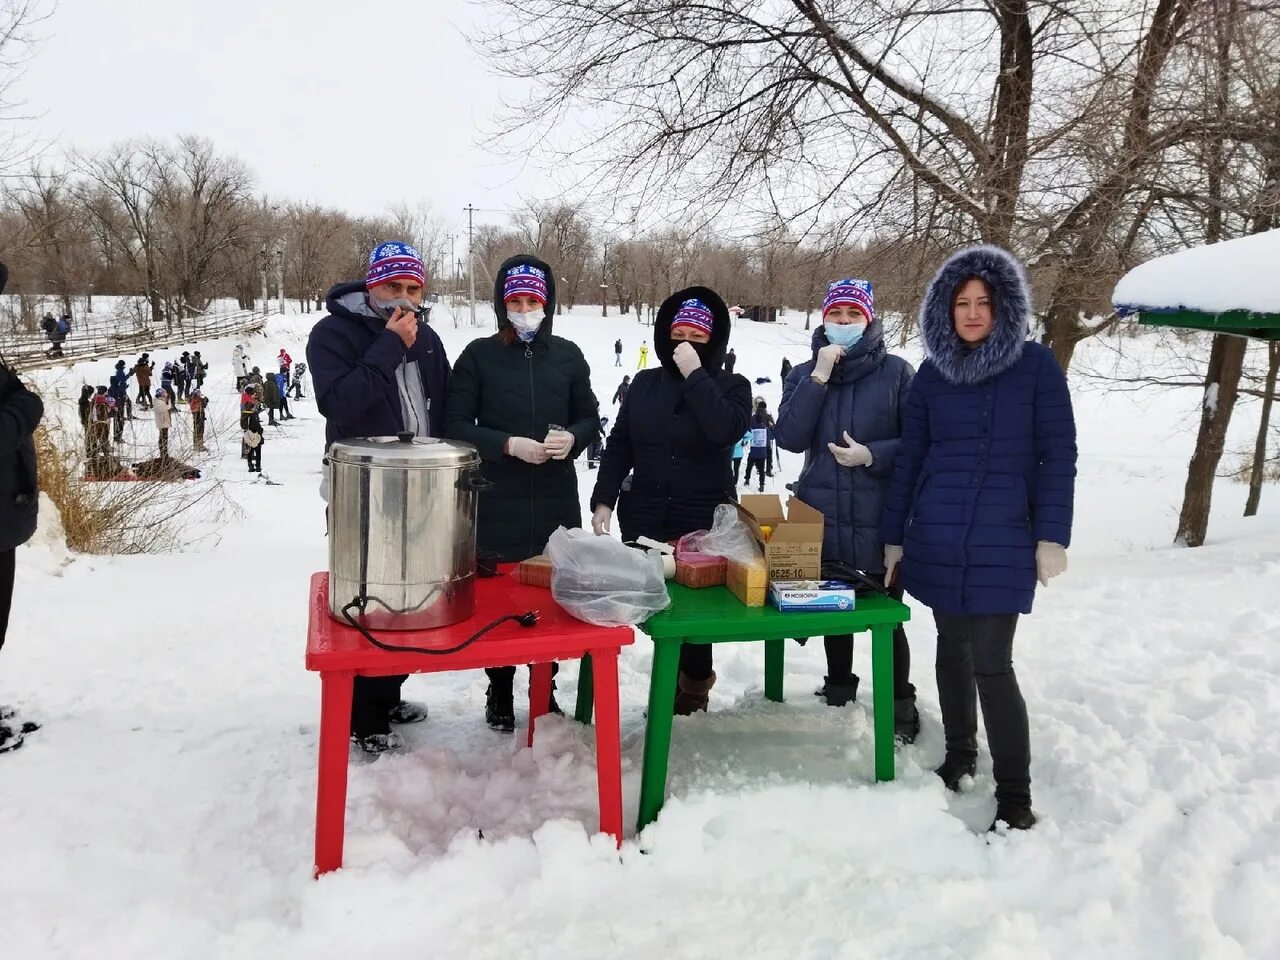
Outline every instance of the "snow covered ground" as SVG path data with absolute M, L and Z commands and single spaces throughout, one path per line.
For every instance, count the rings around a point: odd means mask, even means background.
M 1113 394 L 1073 379 L 1082 450 L 1071 571 L 1042 592 L 1016 643 L 1020 677 L 1032 714 L 1034 796 L 1042 824 L 1026 835 L 987 837 L 993 807 L 989 760 L 968 792 L 952 798 L 929 771 L 942 755 L 930 613 L 916 606 L 910 628 L 924 729 L 916 745 L 900 749 L 897 782 L 873 785 L 866 648 L 857 650 L 864 699 L 842 711 L 821 707 L 811 694 L 824 669 L 820 644 L 787 648 L 786 704 L 763 701 L 763 649 L 719 645 L 711 713 L 676 721 L 668 802 L 658 822 L 618 852 L 597 830 L 592 729 L 550 717 L 532 751 L 482 725 L 482 673 L 410 678 L 407 695 L 430 702 L 430 721 L 408 729 L 409 751 L 352 766 L 345 869 L 315 882 L 311 874 L 319 679 L 303 669 L 307 577 L 327 563 L 318 488 L 323 425 L 310 399 L 294 404 L 300 418 L 269 433 L 262 463 L 276 486 L 250 479 L 237 455 L 229 341 L 196 344 L 212 362 L 212 416 L 222 435 L 202 466 L 239 507 L 221 520 L 193 520 L 189 553 L 132 557 L 69 556 L 48 529 L 20 553 L 15 609 L 0 674 L 0 695 L 46 725 L 17 753 L 0 758 L 0 924 L 6 957 L 331 958 L 410 956 L 485 958 L 1033 958 L 1046 957 L 1259 958 L 1280 956 L 1280 607 L 1280 491 L 1267 489 L 1259 518 L 1239 519 L 1245 488 L 1220 481 L 1208 545 L 1194 551 L 1170 546 L 1200 400 L 1195 391 Z M 555 326 L 584 347 L 604 409 L 649 329 L 586 307 Z M 780 358 L 804 359 L 809 336 L 796 324 L 740 324 L 734 335 L 741 373 L 774 379 L 757 389 L 776 410 Z M 642 636 L 621 663 L 626 823 L 634 825 L 651 648 Z M 1152 369 L 1164 354 L 1153 337 L 1084 344 L 1076 362 Z M 299 359 L 313 317 L 279 317 L 248 348 L 264 369 L 281 345 Z M 105 383 L 109 362 L 39 376 L 47 397 L 71 403 L 82 379 Z M 477 331 L 436 318 L 452 357 Z M 1257 408 L 1240 408 L 1232 447 L 1251 445 Z M 798 473 L 799 456 L 784 455 L 775 490 Z M 151 424 L 132 424 L 136 450 L 151 449 Z M 573 701 L 575 669 L 561 673 L 561 703 Z M 626 369 L 613 368 L 614 338 L 624 339 Z M 584 501 L 593 474 L 579 470 Z

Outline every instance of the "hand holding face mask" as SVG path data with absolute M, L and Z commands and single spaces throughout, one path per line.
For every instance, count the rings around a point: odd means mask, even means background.
M 702 366 L 701 360 L 695 348 L 688 341 L 682 341 L 675 346 L 673 353 L 673 359 L 681 374 L 686 378 Z
M 412 347 L 415 343 L 418 329 L 418 321 L 412 309 L 405 311 L 397 307 L 392 313 L 386 325 L 387 329 L 399 336 L 406 350 Z

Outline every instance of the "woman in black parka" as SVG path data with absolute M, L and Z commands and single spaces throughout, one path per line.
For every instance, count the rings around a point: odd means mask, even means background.
M 631 541 L 643 535 L 664 542 L 711 526 L 716 505 L 736 500 L 732 467 L 732 449 L 742 437 L 750 417 L 751 388 L 744 376 L 722 372 L 730 331 L 730 315 L 722 299 L 710 289 L 695 286 L 675 293 L 660 306 L 654 325 L 654 348 L 661 367 L 637 373 L 625 397 L 606 445 L 591 502 L 594 532 L 606 534 L 616 505 L 623 541 Z M 706 709 L 709 692 L 715 680 L 710 643 L 682 647 L 676 713 L 685 714 Z
M 478 496 L 477 549 L 497 554 L 503 562 L 518 562 L 543 553 L 551 533 L 558 527 L 582 527 L 574 459 L 599 436 L 598 402 L 591 388 L 589 367 L 577 344 L 551 334 L 555 306 L 555 280 L 551 266 L 533 256 L 522 253 L 505 261 L 495 275 L 494 307 L 499 327 L 497 334 L 472 341 L 457 359 L 449 381 L 444 428 L 447 437 L 475 445 L 483 460 L 483 475 L 495 486 Z M 514 667 L 487 669 L 490 678 L 485 717 L 496 730 L 514 730 L 513 689 Z

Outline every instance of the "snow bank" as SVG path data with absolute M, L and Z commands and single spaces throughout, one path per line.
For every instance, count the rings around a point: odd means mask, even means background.
M 1211 313 L 1244 310 L 1260 313 L 1280 313 L 1280 228 L 1263 233 L 1185 250 L 1153 259 L 1129 271 L 1116 285 L 1112 300 L 1118 310 L 1125 312 L 1185 309 Z
M 1015 656 L 1031 715 L 1033 792 L 1043 822 L 1028 835 L 987 837 L 994 788 L 985 748 L 973 786 L 951 797 L 930 772 L 942 755 L 931 614 L 916 604 L 908 628 L 924 729 L 916 745 L 899 749 L 896 783 L 872 783 L 869 645 L 860 638 L 854 656 L 863 700 L 835 711 L 811 696 L 825 671 L 821 643 L 786 644 L 785 704 L 764 701 L 761 645 L 718 644 L 710 714 L 675 721 L 667 808 L 644 835 L 634 836 L 652 647 L 642 636 L 620 659 L 626 844 L 598 836 L 593 728 L 547 717 L 532 750 L 483 726 L 483 672 L 410 677 L 405 694 L 430 703 L 429 721 L 406 729 L 407 752 L 351 765 L 346 868 L 315 883 L 311 878 L 319 681 L 302 668 L 308 575 L 327 563 L 318 484 L 324 425 L 310 398 L 292 405 L 299 419 L 269 430 L 262 464 L 276 486 L 249 478 L 239 458 L 229 340 L 197 345 L 210 360 L 212 452 L 198 462 L 207 479 L 222 481 L 239 511 L 192 524 L 199 551 L 177 556 L 81 557 L 56 571 L 33 561 L 57 545 L 50 509 L 34 546 L 20 551 L 13 617 L 0 664 L 0 696 L 46 724 L 20 752 L 0 758 L 0 921 L 6 957 L 341 958 L 776 958 L 1280 957 L 1280 696 L 1280 614 L 1273 599 L 1280 570 L 1280 489 L 1266 488 L 1259 518 L 1240 519 L 1243 487 L 1219 483 L 1208 546 L 1190 551 L 1170 546 L 1202 396 L 1197 390 L 1111 394 L 1072 378 L 1082 451 L 1071 571 L 1038 595 L 1035 612 L 1020 623 Z M 586 307 L 555 320 L 556 331 L 582 345 L 607 416 L 613 391 L 651 328 Z M 776 411 L 781 360 L 809 356 L 803 317 L 734 328 L 738 368 Z M 300 359 L 311 318 L 285 316 L 245 342 L 265 370 L 281 346 Z M 1170 370 L 1157 336 L 1126 341 L 1121 376 Z M 456 326 L 443 308 L 433 320 L 451 358 L 484 329 Z M 105 361 L 64 373 L 68 416 L 80 380 L 101 381 L 111 365 Z M 1241 406 L 1228 445 L 1251 449 L 1257 406 Z M 1113 341 L 1081 343 L 1076 365 L 1117 363 Z M 784 494 L 802 459 L 786 452 L 765 489 Z M 139 449 L 155 445 L 153 426 L 144 414 L 126 427 Z M 574 702 L 577 667 L 567 663 L 558 678 L 560 703 Z M 593 475 L 579 463 L 584 513 Z M 621 337 L 626 351 L 617 369 L 612 342 Z M 517 671 L 517 712 L 527 675 Z

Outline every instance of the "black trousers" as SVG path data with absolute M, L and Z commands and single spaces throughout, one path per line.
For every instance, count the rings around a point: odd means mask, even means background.
M 389 713 L 399 703 L 401 696 L 401 686 L 408 675 L 397 675 L 381 677 L 368 677 L 358 676 L 354 678 L 352 705 L 351 734 L 357 737 L 388 733 L 390 729 Z
M 512 666 L 484 668 L 492 684 L 508 689 L 513 686 L 516 668 Z M 560 664 L 552 662 L 552 673 L 553 677 L 558 673 Z
M 824 642 L 827 661 L 827 676 L 837 681 L 848 681 L 852 675 L 854 640 L 853 634 L 826 636 Z M 894 699 L 914 698 L 915 688 L 910 682 L 910 670 L 911 658 L 908 640 L 904 628 L 900 625 L 893 631 Z M 901 586 L 894 586 L 887 591 L 894 600 L 902 601 L 904 592 Z M 883 586 L 883 577 L 875 577 Z
M 0 649 L 3 649 L 10 613 L 15 577 L 15 549 L 0 551 Z
M 1028 714 L 1012 664 L 1012 645 L 1019 615 L 1013 614 L 970 616 L 935 614 L 938 633 L 936 672 L 947 754 L 970 759 L 976 757 L 977 706 L 980 702 L 992 758 L 997 802 L 1030 804 L 1030 755 Z
M 263 444 L 260 443 L 256 446 L 247 448 L 247 452 L 248 468 L 249 472 L 257 472 L 261 473 L 262 451 Z
M 764 458 L 759 459 L 748 459 L 745 479 L 745 483 L 750 486 L 753 469 L 758 472 L 760 489 L 763 489 L 767 462 Z
M 734 478 L 734 482 L 735 486 L 741 481 L 741 469 L 742 457 L 733 458 Z

